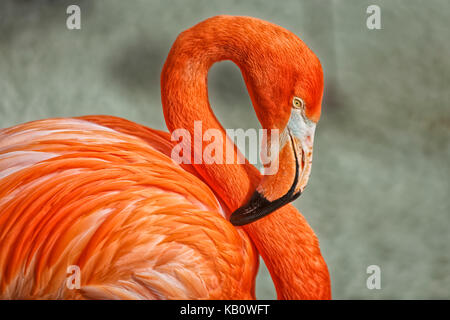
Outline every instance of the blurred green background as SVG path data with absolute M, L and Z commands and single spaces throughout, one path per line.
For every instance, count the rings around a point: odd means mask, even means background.
M 87 1 L 3 1 L 0 5 L 0 128 L 40 118 L 103 114 L 117 115 L 158 129 L 166 129 L 161 109 L 159 76 L 164 60 L 177 34 L 205 18 L 219 14 L 250 15 L 279 24 L 301 37 L 323 62 L 326 84 L 322 118 L 316 131 L 315 154 L 311 179 L 306 192 L 295 203 L 316 231 L 331 274 L 333 297 L 339 299 L 353 298 L 362 299 L 450 298 L 450 202 L 449 198 L 450 120 L 450 36 L 450 1 L 379 1 L 375 0 L 335 1 L 210 1 L 118 1 L 109 0 Z M 226 128 L 250 128 L 259 127 L 238 68 L 228 61 L 213 65 L 209 75 L 210 97 L 215 113 Z M 257 298 L 275 298 L 272 282 L 263 265 L 257 282 Z M 70 3 L 81 6 L 82 30 L 67 30 L 66 25 L 66 8 Z M 372 3 L 381 7 L 381 30 L 368 30 L 366 26 L 366 9 Z M 381 267 L 381 290 L 369 290 L 366 286 L 366 267 L 373 264 Z

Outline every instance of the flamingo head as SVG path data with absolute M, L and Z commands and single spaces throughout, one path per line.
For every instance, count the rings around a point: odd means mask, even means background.
M 262 158 L 264 165 L 264 174 L 259 184 L 247 203 L 235 210 L 229 219 L 233 225 L 240 226 L 253 222 L 267 215 L 299 197 L 307 185 L 311 170 L 314 136 L 316 125 L 320 117 L 323 89 L 323 74 L 320 62 L 313 52 L 298 38 L 287 30 L 278 27 L 279 31 L 275 38 L 269 34 L 267 39 L 259 39 L 271 44 L 263 48 L 259 47 L 258 54 L 253 57 L 249 56 L 249 63 L 259 66 L 255 68 L 245 68 L 252 71 L 243 73 L 255 111 L 263 129 L 267 129 L 266 144 L 262 152 L 269 156 L 270 162 L 265 162 Z M 274 144 L 271 136 L 275 132 L 279 132 Z M 265 37 L 262 31 L 258 36 Z

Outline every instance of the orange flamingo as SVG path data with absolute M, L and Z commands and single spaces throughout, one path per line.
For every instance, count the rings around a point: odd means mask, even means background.
M 279 171 L 261 178 L 259 171 L 250 164 L 176 164 L 170 157 L 173 146 L 169 133 L 157 131 L 120 118 L 104 116 L 39 120 L 0 130 L 0 298 L 8 299 L 255 299 L 255 279 L 258 267 L 258 253 L 264 259 L 272 277 L 279 299 L 327 299 L 331 297 L 329 274 L 314 233 L 301 214 L 289 202 L 296 198 L 306 185 L 310 170 L 314 127 L 320 115 L 323 86 L 323 76 L 319 60 L 302 41 L 289 31 L 268 22 L 248 17 L 218 16 L 206 20 L 179 35 L 170 51 L 161 76 L 163 110 L 168 129 L 184 128 L 193 133 L 193 121 L 202 121 L 204 128 L 217 128 L 227 140 L 225 132 L 211 110 L 207 95 L 207 73 L 212 64 L 221 60 L 231 60 L 240 67 L 256 112 L 263 128 L 280 129 Z M 66 284 L 68 266 L 78 266 L 80 271 L 80 288 L 71 289 Z

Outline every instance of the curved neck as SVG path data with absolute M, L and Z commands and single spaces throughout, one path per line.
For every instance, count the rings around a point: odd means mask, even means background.
M 201 136 L 198 140 L 202 141 L 203 135 L 207 129 L 216 129 L 221 133 L 223 145 L 227 143 L 233 147 L 235 156 L 239 152 L 232 141 L 226 136 L 225 131 L 215 116 L 209 104 L 207 82 L 208 72 L 213 63 L 223 60 L 230 60 L 235 63 L 244 71 L 244 64 L 246 47 L 241 38 L 242 29 L 238 28 L 231 32 L 227 31 L 222 27 L 211 33 L 210 26 L 205 26 L 201 23 L 179 35 L 169 53 L 161 74 L 161 95 L 164 114 L 167 126 L 170 132 L 180 128 L 189 130 L 191 139 L 191 162 L 196 170 L 209 185 L 213 187 L 215 192 L 230 211 L 240 206 L 244 201 L 250 197 L 259 182 L 259 172 L 254 166 L 247 164 L 195 164 L 195 156 L 201 157 L 207 144 L 203 142 L 202 149 L 194 147 L 195 134 L 199 134 L 199 123 L 201 123 Z M 222 152 L 223 158 L 225 163 L 226 152 Z M 195 131 L 193 126 L 197 121 L 197 126 Z
M 253 54 L 256 44 L 251 35 L 258 30 L 246 27 L 245 21 L 240 22 L 233 19 L 249 19 L 236 17 L 218 17 L 207 20 L 179 35 L 170 52 L 162 71 L 161 84 L 163 109 L 168 129 L 172 132 L 176 129 L 182 128 L 189 131 L 193 140 L 200 130 L 194 131 L 194 122 L 201 121 L 201 140 L 206 129 L 217 129 L 221 134 L 223 141 L 228 140 L 225 131 L 213 113 L 208 100 L 207 77 L 208 71 L 213 63 L 223 60 L 231 60 L 240 67 L 248 87 L 249 81 L 253 81 L 251 74 L 259 67 L 257 57 Z M 244 227 L 264 260 L 270 272 L 280 299 L 309 299 L 328 298 L 330 294 L 328 271 L 319 249 L 317 239 L 306 221 L 294 207 L 289 204 L 267 217 Z M 197 149 L 191 143 L 191 156 L 195 170 L 214 191 L 231 212 L 246 203 L 260 181 L 259 171 L 249 163 L 241 164 L 194 164 L 195 153 L 203 153 L 203 149 Z M 226 153 L 223 152 L 223 163 L 226 163 Z M 239 152 L 234 145 L 234 157 Z

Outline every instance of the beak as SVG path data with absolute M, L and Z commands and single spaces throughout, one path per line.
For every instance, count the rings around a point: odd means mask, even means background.
M 240 226 L 248 224 L 260 219 L 298 198 L 301 194 L 306 186 L 310 176 L 312 160 L 313 143 L 315 128 L 316 124 L 307 118 L 302 110 L 293 109 L 287 126 L 280 136 L 279 145 L 281 146 L 277 158 L 278 170 L 274 173 L 264 175 L 259 185 L 248 202 L 233 212 L 230 218 L 230 222 L 236 226 Z

